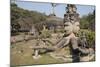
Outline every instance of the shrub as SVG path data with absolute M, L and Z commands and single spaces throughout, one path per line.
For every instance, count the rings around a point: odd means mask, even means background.
M 47 38 L 51 37 L 50 31 L 46 29 L 47 30 L 42 30 L 41 33 L 40 37 L 43 38 Z
M 85 34 L 89 47 L 95 47 L 95 32 L 94 31 L 81 29 L 77 35 L 78 37 L 82 37 L 83 35 L 81 34 L 85 33 Z

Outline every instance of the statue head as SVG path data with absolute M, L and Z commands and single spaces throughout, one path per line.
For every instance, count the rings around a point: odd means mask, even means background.
M 64 24 L 65 33 L 68 34 L 74 33 L 78 33 L 78 32 L 80 29 L 79 24 L 80 26 L 79 21 L 79 14 L 76 13 L 76 7 L 77 6 L 73 5 L 68 4 L 67 6 L 67 10 L 68 9 L 66 14 L 64 16 L 64 21 L 65 19 Z
M 65 33 L 68 34 L 74 33 L 78 33 L 78 32 L 80 29 L 79 25 L 80 25 L 78 21 L 74 22 L 74 20 L 72 24 L 72 22 L 65 22 L 64 25 Z

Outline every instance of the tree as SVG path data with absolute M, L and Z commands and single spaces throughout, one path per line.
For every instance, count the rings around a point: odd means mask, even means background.
M 94 31 L 95 31 L 95 11 L 93 11 L 93 12 L 88 14 L 88 15 L 83 16 L 80 20 L 80 25 L 82 26 L 79 26 L 83 29 L 88 29 Z
M 19 32 L 20 29 L 22 29 L 22 27 L 25 27 L 26 30 L 27 28 L 31 28 L 31 26 L 32 26 L 34 25 L 37 24 L 37 23 L 40 24 L 41 23 L 41 21 L 45 21 L 46 20 L 46 15 L 42 13 L 40 13 L 36 11 L 29 11 L 29 10 L 25 10 L 25 9 L 23 9 L 17 6 L 17 4 L 14 3 L 11 3 L 11 30 L 13 34 L 14 32 L 16 33 L 16 32 Z M 24 26 L 23 26 L 24 25 Z M 26 27 L 25 27 L 26 26 Z

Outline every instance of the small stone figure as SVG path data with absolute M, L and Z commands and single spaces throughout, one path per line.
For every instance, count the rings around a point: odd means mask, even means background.
M 75 5 L 68 4 L 66 8 L 68 14 L 69 13 L 76 13 L 77 9 Z
M 84 48 L 88 48 L 89 47 L 87 41 L 85 33 L 82 33 L 81 42 L 81 47 Z
M 64 22 L 69 22 L 70 20 L 70 16 L 69 18 L 68 14 L 64 14 Z

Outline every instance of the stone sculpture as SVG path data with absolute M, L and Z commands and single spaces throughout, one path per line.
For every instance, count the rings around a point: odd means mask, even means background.
M 66 14 L 64 14 L 64 25 L 65 35 L 64 33 L 65 37 L 64 35 L 61 40 L 58 42 L 57 43 L 55 46 L 50 47 L 46 48 L 48 47 L 42 47 L 44 48 L 40 47 L 43 49 L 48 49 L 46 50 L 50 49 L 49 50 L 57 51 L 62 48 L 68 45 L 70 45 L 71 50 L 72 54 L 72 58 L 73 60 L 71 61 L 75 62 L 79 62 L 80 60 L 80 54 L 83 54 L 88 55 L 90 52 L 88 48 L 85 46 L 87 45 L 86 42 L 87 44 L 86 39 L 87 38 L 83 37 L 83 41 L 81 43 L 79 47 L 79 40 L 80 38 L 75 35 L 79 32 L 80 28 L 80 24 L 79 15 L 76 11 L 77 11 L 77 9 L 75 5 L 72 5 L 68 4 L 66 8 Z M 55 54 L 54 53 L 50 55 L 53 57 L 57 57 L 53 55 Z M 35 56 L 39 55 L 38 54 L 38 53 L 37 51 Z M 48 41 L 49 42 L 48 40 L 43 40 L 44 42 Z M 39 50 L 39 49 L 34 47 L 34 48 Z
M 79 32 L 80 28 L 80 23 L 78 22 L 80 22 L 79 18 L 79 14 L 75 11 L 77 11 L 77 9 L 75 5 L 72 5 L 68 4 L 66 8 L 66 14 L 64 14 L 64 28 L 66 37 L 65 35 L 62 39 L 63 40 L 60 40 L 58 44 L 57 43 L 55 47 L 56 49 L 59 48 L 63 48 L 65 46 L 69 45 L 69 43 L 71 43 L 70 46 L 72 54 L 73 62 L 79 62 L 80 60 L 80 56 L 79 58 L 80 54 L 80 53 L 85 54 L 89 54 L 89 49 L 88 49 L 85 47 L 86 45 L 86 40 L 87 39 L 83 38 L 84 40 L 83 41 L 85 42 L 83 45 L 81 42 L 81 46 L 85 46 L 84 47 L 85 48 L 81 48 L 79 45 L 78 40 L 79 42 L 79 37 L 76 37 L 76 34 Z

